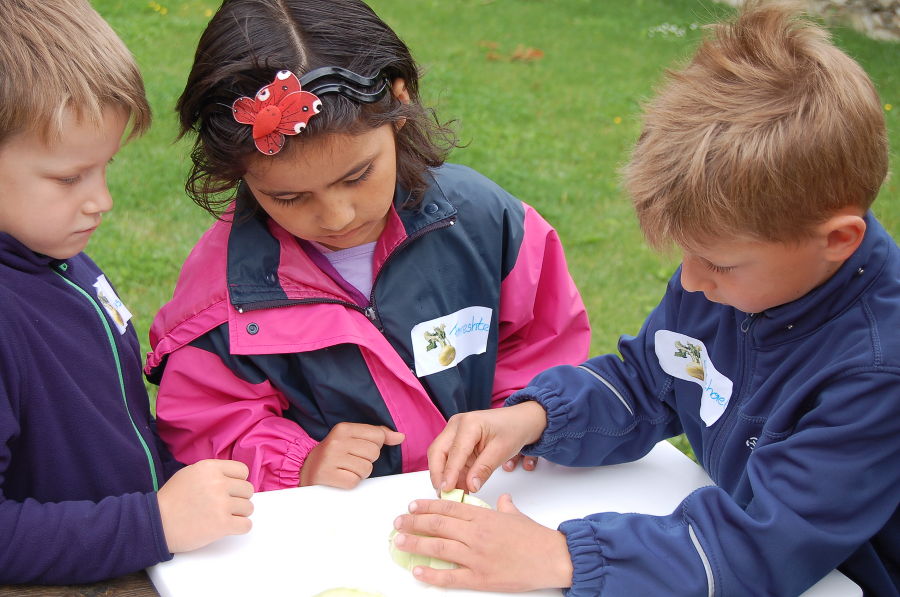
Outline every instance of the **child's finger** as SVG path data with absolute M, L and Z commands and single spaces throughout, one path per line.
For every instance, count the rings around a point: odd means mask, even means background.
M 467 464 L 476 447 L 482 439 L 482 430 L 480 426 L 473 426 L 469 427 L 461 426 L 453 437 L 448 449 L 442 479 L 438 488 L 445 491 L 455 488 L 458 483 L 459 473 L 465 470 Z M 475 487 L 470 486 L 466 489 L 477 491 L 481 486 Z M 468 478 L 473 478 L 470 471 Z
M 315 480 L 315 484 L 325 485 L 342 489 L 352 489 L 357 486 L 362 479 L 368 477 L 371 471 L 371 462 L 369 473 L 364 476 L 356 472 L 343 468 L 336 468 L 323 474 Z
M 521 514 L 517 507 L 515 506 L 513 502 L 510 494 L 504 493 L 499 497 L 497 502 L 496 509 L 499 512 L 515 514 Z
M 385 426 L 380 426 L 365 424 L 352 424 L 342 423 L 338 425 L 345 425 L 344 429 L 349 431 L 349 436 L 356 439 L 365 440 L 375 445 L 379 450 L 384 445 L 395 445 L 401 442 L 404 437 L 404 434 L 394 431 Z M 388 443 L 388 438 L 397 443 Z
M 237 515 L 231 516 L 227 529 L 225 529 L 225 534 L 232 535 L 239 535 L 248 533 L 252 527 L 252 521 L 248 516 Z
M 392 446 L 401 444 L 405 438 L 405 434 L 395 431 L 387 427 L 382 426 L 382 428 L 384 435 L 383 445 L 387 445 Z
M 231 515 L 247 517 L 251 516 L 254 510 L 253 504 L 249 499 L 232 498 L 229 509 Z
M 229 460 L 216 460 L 216 462 L 223 474 L 229 477 L 237 479 L 246 480 L 249 475 L 249 469 L 245 463 L 239 461 Z
M 489 443 L 484 449 L 469 466 L 469 470 L 466 477 L 468 489 L 473 492 L 477 492 L 491 476 L 497 467 L 509 460 L 510 456 L 496 443 Z
M 246 499 L 251 498 L 254 493 L 253 485 L 250 482 L 242 480 L 234 480 L 229 485 L 228 492 L 231 497 Z
M 433 512 L 429 505 L 423 505 L 421 511 L 417 509 L 414 514 L 406 514 L 398 516 L 394 521 L 394 527 L 397 532 L 415 536 L 425 536 L 448 539 L 466 542 L 466 525 L 472 525 L 472 518 L 461 518 L 457 511 L 456 515 L 446 512 Z M 478 508 L 478 506 L 465 505 L 471 508 Z M 439 509 L 449 509 L 442 505 Z M 428 500 L 420 500 L 419 503 L 425 502 Z M 462 516 L 467 515 L 464 511 Z
M 184 468 L 193 468 L 196 470 L 204 470 L 208 472 L 216 471 L 227 477 L 244 480 L 248 479 L 249 473 L 249 468 L 242 462 L 233 460 L 213 459 L 206 459 L 197 462 Z
M 477 581 L 477 578 L 471 570 L 467 568 L 460 568 L 448 570 L 438 569 L 422 566 L 416 566 L 411 573 L 419 580 L 430 585 L 441 587 L 449 587 L 461 589 L 470 589 L 481 590 L 482 588 Z
M 438 491 L 444 478 L 444 474 L 446 462 L 446 457 L 445 452 L 433 451 L 429 448 L 428 455 L 429 473 L 432 486 Z
M 345 458 L 341 458 L 336 466 L 340 469 L 356 476 L 357 480 L 353 483 L 353 487 L 361 480 L 369 477 L 372 474 L 374 458 L 371 460 L 364 457 L 355 456 L 351 454 L 347 454 Z
M 455 434 L 457 419 L 452 416 L 445 428 L 430 445 L 427 450 L 427 458 L 429 466 L 430 477 L 432 485 L 436 490 L 440 490 L 446 468 L 447 456 Z
M 393 539 L 394 545 L 402 551 L 412 552 L 458 564 L 464 565 L 468 549 L 464 544 L 456 540 L 431 536 L 427 536 L 398 532 Z
M 375 461 L 380 456 L 381 450 L 381 444 L 370 441 L 366 439 L 362 439 L 355 438 L 343 446 L 348 455 L 363 459 L 371 463 Z
M 516 467 L 521 457 L 520 455 L 516 455 L 506 461 L 503 465 L 503 469 L 507 471 L 513 471 Z

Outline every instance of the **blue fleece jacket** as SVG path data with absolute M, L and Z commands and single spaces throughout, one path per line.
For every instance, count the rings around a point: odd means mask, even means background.
M 582 466 L 627 462 L 644 456 L 657 441 L 684 432 L 715 485 L 695 490 L 670 516 L 600 513 L 562 523 L 575 569 L 570 596 L 799 595 L 836 566 L 872 596 L 898 595 L 900 463 L 900 251 L 871 213 L 863 244 L 829 281 L 796 301 L 753 315 L 707 301 L 702 293 L 687 293 L 680 285 L 680 271 L 671 279 L 665 296 L 636 337 L 622 337 L 620 355 L 597 356 L 578 367 L 557 367 L 538 376 L 527 388 L 507 399 L 507 405 L 534 399 L 547 409 L 548 425 L 540 441 L 525 451 L 565 465 Z
M 0 470 L 0 583 L 60 584 L 90 582 L 129 573 L 171 558 L 163 533 L 155 491 L 178 466 L 157 438 L 142 377 L 140 345 L 130 323 L 123 334 L 103 305 L 94 286 L 102 273 L 84 253 L 62 262 L 35 254 L 9 235 L 0 234 Z

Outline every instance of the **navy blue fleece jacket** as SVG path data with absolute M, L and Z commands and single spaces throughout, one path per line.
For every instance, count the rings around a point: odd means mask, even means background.
M 179 466 L 157 438 L 142 377 L 140 345 L 130 323 L 123 334 L 102 304 L 94 285 L 103 272 L 83 253 L 62 262 L 32 252 L 8 234 L 0 234 L 0 471 L 0 583 L 60 584 L 90 582 L 129 573 L 171 558 L 163 533 L 155 491 Z

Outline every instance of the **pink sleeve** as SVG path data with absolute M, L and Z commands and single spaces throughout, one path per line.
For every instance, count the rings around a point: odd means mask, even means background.
M 501 289 L 498 356 L 492 398 L 492 407 L 502 406 L 504 399 L 513 392 L 526 386 L 535 375 L 548 368 L 562 364 L 579 364 L 587 359 L 590 347 L 590 325 L 582 299 L 568 270 L 562 246 L 556 232 L 533 208 L 526 206 L 524 237 L 515 266 L 502 283 Z
M 300 470 L 307 455 L 318 444 L 296 423 L 282 416 L 288 405 L 286 398 L 267 381 L 259 384 L 247 383 L 236 377 L 215 354 L 188 345 L 169 355 L 157 398 L 158 433 L 168 445 L 177 459 L 186 464 L 209 458 L 239 460 L 250 468 L 250 480 L 258 492 L 298 486 Z

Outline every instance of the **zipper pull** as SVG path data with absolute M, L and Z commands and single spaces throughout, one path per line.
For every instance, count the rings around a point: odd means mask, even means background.
M 746 333 L 749 329 L 756 314 L 754 313 L 749 313 L 747 317 L 741 324 L 740 328 L 742 332 Z
M 381 324 L 375 309 L 374 307 L 370 305 L 364 309 L 364 313 L 367 318 L 373 323 L 380 332 L 384 332 L 384 328 Z
M 373 306 L 369 306 L 364 309 L 365 316 L 373 323 L 377 325 L 379 323 L 377 315 Z

